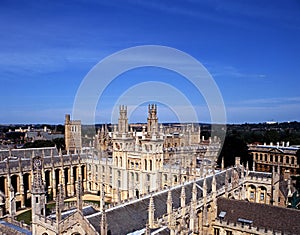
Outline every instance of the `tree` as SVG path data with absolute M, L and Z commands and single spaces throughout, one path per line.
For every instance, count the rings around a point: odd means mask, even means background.
M 63 138 L 56 138 L 52 140 L 53 142 L 56 146 L 58 150 L 61 149 L 61 150 L 65 150 L 65 139 Z
M 56 145 L 50 140 L 37 140 L 33 142 L 28 142 L 24 144 L 23 148 L 34 148 L 49 147 L 53 147 Z
M 225 167 L 234 165 L 235 163 L 235 159 L 236 157 L 240 157 L 241 161 L 242 164 L 246 164 L 247 160 L 248 161 L 250 166 L 251 162 L 250 156 L 248 153 L 248 148 L 246 142 L 242 139 L 240 135 L 236 133 L 225 136 L 225 140 L 221 151 L 218 158 L 218 165 L 221 165 L 222 158 L 224 157 L 224 163 Z

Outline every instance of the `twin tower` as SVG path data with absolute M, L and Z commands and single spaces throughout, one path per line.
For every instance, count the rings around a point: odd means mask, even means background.
M 157 109 L 157 105 L 155 104 L 149 104 L 148 107 L 147 129 L 147 134 L 150 136 L 157 133 L 158 131 L 158 126 Z M 119 109 L 118 129 L 118 132 L 121 133 L 128 133 L 129 129 L 127 113 L 127 106 L 121 105 Z

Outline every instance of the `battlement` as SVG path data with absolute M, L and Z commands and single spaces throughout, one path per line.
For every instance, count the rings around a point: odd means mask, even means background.
M 266 228 L 262 228 L 256 227 L 251 224 L 249 224 L 238 222 L 235 223 L 227 221 L 222 220 L 217 218 L 214 223 L 213 226 L 215 228 L 223 229 L 227 231 L 229 230 L 242 232 L 250 234 L 254 234 L 273 235 L 280 235 L 285 234 L 280 231 L 276 231 L 271 229 Z

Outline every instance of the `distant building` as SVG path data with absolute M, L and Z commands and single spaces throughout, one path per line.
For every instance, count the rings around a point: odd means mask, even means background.
M 290 175 L 300 175 L 300 164 L 299 160 L 296 154 L 298 150 L 299 152 L 300 146 L 289 146 L 289 142 L 285 143 L 284 142 L 280 143 L 279 142 L 274 145 L 271 142 L 269 145 L 265 144 L 261 145 L 262 144 L 252 144 L 248 145 L 249 149 L 249 153 L 250 153 L 253 159 L 254 164 L 257 171 L 272 172 L 274 167 L 276 172 L 279 165 L 282 174 L 285 176 L 285 179 L 288 179 Z

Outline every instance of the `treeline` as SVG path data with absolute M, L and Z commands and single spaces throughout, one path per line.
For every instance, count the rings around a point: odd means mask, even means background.
M 253 143 L 265 143 L 269 144 L 272 142 L 275 146 L 279 142 L 280 144 L 283 140 L 285 143 L 289 142 L 289 145 L 300 145 L 300 122 L 291 122 L 291 123 L 257 124 L 252 124 L 230 125 L 227 126 L 227 131 L 223 147 L 219 155 L 218 161 L 218 165 L 221 166 L 221 159 L 224 158 L 224 162 L 225 166 L 229 166 L 234 165 L 235 161 L 235 157 L 240 157 L 241 161 L 245 166 L 247 161 L 251 170 L 252 166 L 252 159 L 248 153 L 248 149 L 247 145 Z M 297 156 L 299 160 L 300 151 L 298 151 Z
M 23 148 L 35 148 L 48 147 L 52 147 L 56 146 L 58 150 L 61 149 L 61 150 L 65 150 L 65 142 L 64 138 L 56 138 L 52 140 L 37 140 L 33 142 L 28 142 L 23 145 Z

